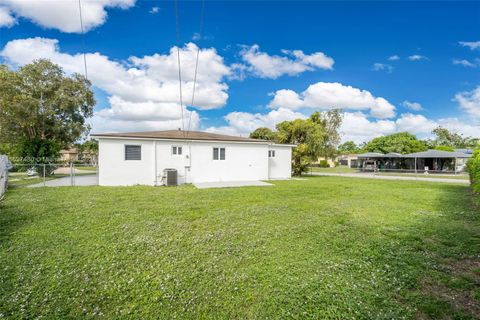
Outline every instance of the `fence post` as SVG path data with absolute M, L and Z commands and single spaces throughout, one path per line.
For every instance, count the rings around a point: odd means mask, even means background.
M 73 179 L 73 162 L 70 162 L 70 174 L 71 182 L 71 186 L 73 186 L 73 182 L 74 184 Z
M 43 185 L 45 188 L 46 184 L 46 164 L 43 164 Z

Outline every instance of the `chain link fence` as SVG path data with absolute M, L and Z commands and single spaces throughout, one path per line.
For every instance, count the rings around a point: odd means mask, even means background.
M 8 188 L 31 187 L 50 187 L 73 186 L 89 186 L 98 185 L 98 168 L 99 167 L 87 164 L 65 164 L 61 163 L 55 164 L 50 163 L 46 164 L 22 164 L 14 163 L 8 173 Z
M 5 193 L 7 188 L 8 180 L 8 172 L 9 164 L 8 159 L 6 156 L 0 155 L 0 200 L 3 199 Z

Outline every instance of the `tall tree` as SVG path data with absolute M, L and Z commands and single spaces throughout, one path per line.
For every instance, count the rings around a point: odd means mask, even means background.
M 358 153 L 360 149 L 353 141 L 347 141 L 339 145 L 337 149 L 340 154 L 351 154 Z
M 277 141 L 280 143 L 289 143 L 298 145 L 293 149 L 292 156 L 292 167 L 294 175 L 300 175 L 305 172 L 312 161 L 316 161 L 321 153 L 323 145 L 322 144 L 325 133 L 324 128 L 318 123 L 309 118 L 310 119 L 298 119 L 291 121 L 285 121 L 277 124 Z
M 310 117 L 311 120 L 319 125 L 324 128 L 325 135 L 324 133 L 322 140 L 322 149 L 321 154 L 326 158 L 324 159 L 332 158 L 336 155 L 337 147 L 341 139 L 339 129 L 343 120 L 341 110 L 336 109 L 325 112 L 314 112 Z
M 250 138 L 257 139 L 259 139 L 273 141 L 275 140 L 276 136 L 275 132 L 274 132 L 270 129 L 265 127 L 261 127 L 256 129 L 251 133 L 250 134 Z
M 68 146 L 89 132 L 89 127 L 85 119 L 93 115 L 93 108 L 95 101 L 90 87 L 91 83 L 80 74 L 65 75 L 61 67 L 43 59 L 35 61 L 16 70 L 11 70 L 5 65 L 0 65 L 0 130 L 1 144 L 7 143 L 19 145 L 20 155 L 35 158 L 53 158 L 57 156 L 60 149 Z
M 431 131 L 436 136 L 432 143 L 434 147 L 439 146 L 445 146 L 455 148 L 464 148 L 469 146 L 469 140 L 473 138 L 468 137 L 466 138 L 456 132 L 447 129 L 440 126 Z
M 415 135 L 413 135 L 407 132 L 402 132 L 394 134 L 375 138 L 366 144 L 363 150 L 370 152 L 376 152 L 385 153 L 394 152 L 398 153 L 405 154 L 423 151 L 428 150 L 425 142 L 418 140 Z

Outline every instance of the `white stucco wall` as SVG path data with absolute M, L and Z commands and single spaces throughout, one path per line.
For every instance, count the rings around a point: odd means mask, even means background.
M 99 185 L 134 185 L 138 184 L 149 185 L 162 184 L 163 169 L 172 168 L 177 169 L 179 176 L 179 183 L 213 182 L 220 181 L 248 181 L 287 178 L 291 177 L 291 146 L 269 146 L 268 144 L 250 143 L 219 142 L 195 141 L 190 142 L 167 140 L 140 140 L 99 138 Z M 138 161 L 130 160 L 125 160 L 125 145 L 142 145 L 142 159 Z M 225 160 L 213 160 L 213 147 L 225 148 L 226 154 Z M 182 155 L 172 155 L 172 146 L 182 146 Z M 276 158 L 268 158 L 268 148 L 276 150 Z
M 192 143 L 191 150 L 191 159 L 190 182 L 238 181 L 243 181 L 264 180 L 268 179 L 268 145 L 264 144 L 223 143 L 198 143 Z M 225 148 L 226 155 L 225 160 L 213 160 L 213 147 Z
M 144 140 L 125 140 L 103 139 L 99 139 L 99 184 L 106 186 L 131 185 L 154 185 L 154 175 L 153 166 L 154 160 L 153 145 L 154 141 Z M 125 145 L 141 145 L 141 160 L 125 160 Z
M 274 145 L 270 145 L 269 148 L 271 150 L 275 150 L 275 157 L 269 157 L 269 179 L 284 179 L 291 178 L 291 163 L 292 149 L 290 146 Z

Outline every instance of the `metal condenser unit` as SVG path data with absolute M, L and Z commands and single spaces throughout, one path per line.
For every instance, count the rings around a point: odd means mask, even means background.
M 164 184 L 167 186 L 177 186 L 178 184 L 178 173 L 176 169 L 168 168 L 166 169 L 164 169 Z

